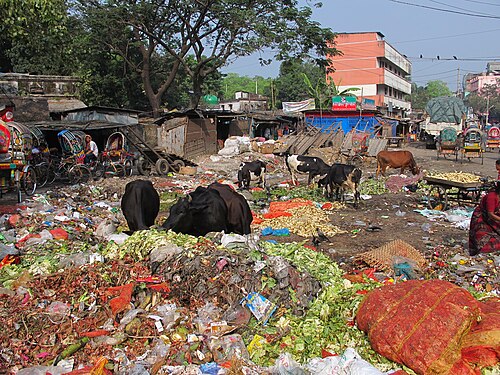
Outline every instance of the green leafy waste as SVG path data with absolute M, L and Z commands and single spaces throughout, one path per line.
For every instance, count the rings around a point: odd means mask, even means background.
M 358 307 L 365 295 L 357 292 L 371 290 L 381 285 L 366 279 L 366 283 L 352 283 L 342 277 L 342 271 L 337 264 L 323 254 L 307 248 L 300 243 L 280 244 L 262 243 L 262 249 L 267 255 L 282 256 L 301 271 L 306 271 L 321 282 L 324 286 L 317 298 L 311 303 L 305 316 L 300 317 L 287 313 L 278 319 L 270 322 L 268 327 L 254 326 L 247 334 L 255 333 L 268 338 L 266 342 L 256 347 L 251 354 L 251 359 L 258 364 L 265 366 L 271 365 L 281 352 L 287 351 L 298 361 L 303 363 L 314 357 L 321 357 L 322 349 L 337 354 L 343 353 L 348 347 L 355 348 L 363 358 L 384 371 L 400 366 L 378 354 L 371 348 L 367 336 L 354 326 L 353 322 Z M 246 339 L 251 340 L 251 336 Z
M 123 244 L 119 245 L 111 241 L 102 252 L 103 256 L 109 259 L 123 259 L 126 255 L 137 261 L 141 261 L 147 257 L 152 250 L 168 244 L 174 244 L 189 249 L 193 249 L 195 246 L 202 238 L 193 237 L 189 235 L 177 234 L 171 231 L 143 230 L 145 231 L 138 231 L 133 233 Z

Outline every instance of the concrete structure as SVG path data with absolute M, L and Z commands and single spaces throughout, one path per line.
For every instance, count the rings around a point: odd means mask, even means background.
M 268 109 L 268 98 L 264 96 L 257 94 L 246 92 L 235 92 L 235 100 L 228 100 L 220 102 L 219 109 L 228 111 L 241 112 L 264 111 Z
M 486 71 L 478 74 L 469 74 L 466 76 L 465 89 L 466 92 L 471 93 L 480 94 L 483 89 L 486 85 L 496 85 L 500 87 L 500 62 L 489 62 Z
M 60 120 L 63 112 L 86 107 L 86 104 L 79 100 L 78 84 L 81 82 L 77 77 L 22 74 L 14 73 L 0 73 L 0 104 L 7 104 L 11 103 L 15 105 L 15 116 L 17 121 L 44 121 L 49 119 Z
M 411 108 L 410 100 L 411 88 L 411 83 L 407 77 L 411 74 L 411 62 L 384 40 L 384 35 L 379 32 L 361 32 L 357 33 L 341 33 L 336 36 L 335 46 L 343 55 L 332 57 L 334 72 L 328 74 L 341 91 L 348 88 L 360 88 L 355 93 L 361 103 L 363 98 L 374 100 L 377 108 L 383 114 L 397 118 L 407 117 Z

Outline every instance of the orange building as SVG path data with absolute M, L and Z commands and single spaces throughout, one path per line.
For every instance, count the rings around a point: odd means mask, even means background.
M 343 54 L 332 58 L 334 72 L 328 74 L 341 91 L 348 88 L 359 88 L 354 93 L 358 98 L 358 102 L 362 103 L 364 98 L 374 100 L 378 110 L 386 115 L 398 118 L 407 117 L 411 107 L 410 103 L 411 83 L 407 78 L 411 73 L 411 62 L 384 40 L 384 35 L 379 32 L 361 32 L 357 33 L 338 33 L 335 42 L 335 47 Z

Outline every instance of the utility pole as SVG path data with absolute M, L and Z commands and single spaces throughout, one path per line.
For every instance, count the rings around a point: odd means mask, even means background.
M 486 115 L 486 119 L 485 128 L 488 126 L 489 116 L 489 109 L 490 111 L 489 102 L 489 94 L 487 97 Z
M 461 97 L 460 82 L 460 67 L 458 67 L 457 70 L 457 88 L 456 95 L 457 97 Z

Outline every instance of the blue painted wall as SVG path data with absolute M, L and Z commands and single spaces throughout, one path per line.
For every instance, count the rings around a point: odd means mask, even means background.
M 356 127 L 356 129 L 362 131 L 366 131 L 372 133 L 374 128 L 380 126 L 380 124 L 376 117 L 371 116 L 343 117 L 323 117 L 315 116 L 313 117 L 306 117 L 306 124 L 314 126 L 320 128 L 322 132 L 326 132 L 329 127 L 334 123 L 336 124 L 340 122 L 344 133 L 347 133 Z

